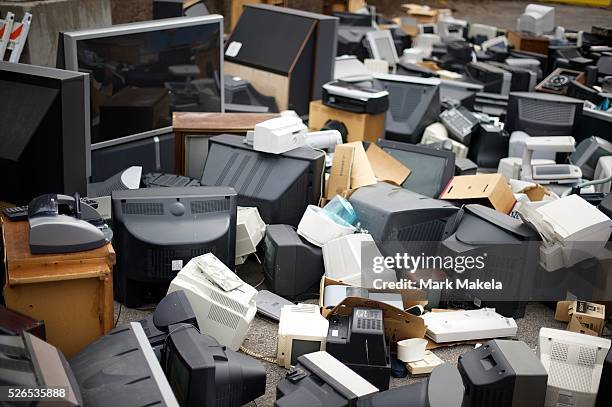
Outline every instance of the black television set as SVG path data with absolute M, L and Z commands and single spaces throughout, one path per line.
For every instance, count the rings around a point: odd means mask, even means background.
M 523 91 L 527 92 L 533 90 L 537 83 L 537 73 L 528 69 L 510 65 L 500 62 L 492 61 L 488 63 L 512 74 L 511 79 L 510 91 Z
M 456 258 L 470 256 L 485 256 L 484 267 L 478 271 L 478 278 L 489 281 L 493 279 L 503 284 L 503 291 L 496 291 L 462 289 L 452 290 L 448 293 L 448 301 L 470 301 L 480 307 L 496 308 L 497 312 L 507 317 L 519 318 L 524 317 L 526 302 L 530 299 L 538 264 L 541 239 L 538 233 L 519 220 L 490 208 L 476 204 L 470 204 L 462 207 L 457 217 L 458 221 L 448 225 L 444 233 L 445 237 L 440 246 L 439 254 Z
M 347 26 L 368 27 L 372 27 L 373 20 L 372 15 L 368 14 L 355 13 L 347 12 L 340 12 L 336 11 L 332 13 L 333 16 L 339 18 L 339 26 Z
M 445 363 L 434 368 L 427 379 L 407 385 L 368 395 L 362 398 L 357 401 L 356 407 L 465 407 L 472 406 L 464 404 L 464 385 L 461 377 L 456 367 Z
M 510 92 L 511 86 L 512 74 L 509 72 L 497 66 L 483 62 L 469 62 L 465 68 L 466 77 L 472 81 L 483 84 L 484 88 L 484 92 L 506 95 Z
M 580 118 L 576 127 L 578 129 L 577 132 L 581 137 L 574 136 L 578 141 L 591 136 L 596 136 L 612 143 L 612 113 L 600 110 L 584 107 Z
M 89 106 L 86 102 L 90 77 L 86 74 L 36 66 L 0 61 L 0 120 L 2 127 L 0 134 L 0 172 L 4 174 L 2 186 L 0 190 L 0 200 L 21 205 L 26 204 L 37 196 L 49 193 L 62 193 L 71 195 L 77 192 L 84 196 L 87 194 L 87 184 L 90 170 L 89 151 Z
M 475 407 L 487 407 L 492 405 L 509 407 L 542 407 L 545 403 L 548 375 L 546 370 L 533 350 L 524 341 L 498 340 L 489 341 L 478 348 L 472 350 L 460 356 L 458 360 L 458 369 L 465 385 L 464 406 Z M 491 400 L 495 400 L 492 404 Z
M 266 381 L 266 370 L 260 362 L 243 354 L 227 349 L 219 344 L 213 337 L 199 332 L 197 328 L 189 324 L 179 324 L 170 326 L 170 331 L 163 353 L 162 365 L 167 378 L 180 405 L 184 407 L 214 406 L 221 407 L 231 407 L 245 405 L 265 393 Z
M 266 224 L 285 224 L 297 226 L 308 204 L 317 205 L 323 193 L 323 173 L 325 166 L 325 153 L 306 147 L 301 147 L 282 154 L 272 154 L 255 151 L 253 147 L 243 142 L 243 137 L 231 135 L 212 136 L 208 141 L 208 154 L 201 181 L 201 185 L 228 186 L 234 188 L 238 194 L 238 205 L 243 206 L 253 206 L 258 208 L 260 215 Z
M 404 182 L 402 186 L 407 189 L 432 198 L 437 198 L 442 191 L 454 176 L 455 156 L 453 152 L 444 150 L 430 148 L 424 145 L 416 145 L 405 143 L 380 139 L 377 143 L 383 150 L 399 161 L 404 165 L 411 169 L 410 175 Z
M 347 26 L 339 25 L 337 32 L 337 56 L 348 55 L 353 55 L 362 61 L 367 58 L 369 58 L 369 52 L 365 45 L 365 39 L 367 32 L 377 30 L 371 26 L 367 27 L 359 26 Z
M 148 406 L 171 407 L 179 405 L 159 362 L 156 358 L 140 323 L 134 322 L 117 327 L 82 350 L 69 361 L 81 391 L 84 406 L 100 407 L 117 406 Z
M 15 390 L 23 388 L 26 393 L 28 388 L 48 389 L 52 391 L 48 398 L 49 403 L 58 403 L 53 405 L 81 407 L 85 405 L 77 381 L 69 364 L 60 350 L 31 334 L 24 331 L 18 336 L 0 335 L 0 386 L 5 387 L 3 405 L 32 405 L 18 395 L 13 402 L 10 398 L 10 393 L 6 389 L 11 388 Z M 16 390 L 15 394 L 22 394 Z
M 510 134 L 514 131 L 523 131 L 532 136 L 562 136 L 575 135 L 578 130 L 576 126 L 582 113 L 584 101 L 565 96 L 539 92 L 511 92 L 509 98 L 505 126 L 505 130 Z
M 482 93 L 485 87 L 481 84 L 452 80 L 442 79 L 440 83 L 440 99 L 442 103 L 450 103 L 452 104 L 456 102 L 470 110 L 473 110 L 476 96 L 477 93 Z
M 414 144 L 420 142 L 424 131 L 427 126 L 437 121 L 440 111 L 440 80 L 435 78 L 425 78 L 399 75 L 383 74 L 375 74 L 374 77 L 378 87 L 389 92 L 389 108 L 386 113 L 385 128 L 385 139 L 406 142 Z
M 383 255 L 393 256 L 403 250 L 415 249 L 409 252 L 415 252 L 437 250 L 438 242 L 442 239 L 447 223 L 454 218 L 459 209 L 448 202 L 431 198 L 385 182 L 379 182 L 374 185 L 359 188 L 350 196 L 349 201 L 353 207 L 361 224 L 372 236 Z
M 292 298 L 306 293 L 318 283 L 325 272 L 321 248 L 313 245 L 298 235 L 294 227 L 287 225 L 267 225 L 263 246 L 264 258 L 263 264 L 264 276 L 266 280 L 266 285 L 269 290 L 281 296 Z
M 109 164 L 108 155 L 122 154 L 122 168 L 132 165 L 139 165 L 138 159 L 157 164 L 162 169 L 144 168 L 145 172 L 169 172 L 174 169 L 162 161 L 174 156 L 174 147 L 163 142 L 162 136 L 172 132 L 172 111 L 194 111 L 223 112 L 223 17 L 218 15 L 195 17 L 182 17 L 132 23 L 60 33 L 56 67 L 90 73 L 90 86 L 88 92 L 90 110 L 89 121 L 92 149 L 97 157 L 92 159 L 92 173 L 96 175 L 94 182 L 102 180 L 122 169 Z
M 117 265 L 113 274 L 116 299 L 129 307 L 135 307 L 145 303 L 157 303 L 166 293 L 170 282 L 188 261 L 197 256 L 211 252 L 233 271 L 235 264 L 235 251 L 237 204 L 236 193 L 232 187 L 181 187 L 179 188 L 154 188 L 112 191 L 112 214 L 114 237 L 113 244 L 117 254 Z
M 548 59 L 548 55 L 539 53 L 521 50 L 510 50 L 510 58 L 530 59 L 534 59 L 540 62 L 540 68 L 542 72 L 542 76 L 545 77 L 549 74 L 552 69 L 552 64 L 550 71 L 549 68 Z
M 606 97 L 602 96 L 598 91 L 589 86 L 583 84 L 575 80 L 571 80 L 568 86 L 567 91 L 567 96 L 578 99 L 587 100 L 591 102 L 596 105 L 600 105 L 602 103 L 606 101 Z

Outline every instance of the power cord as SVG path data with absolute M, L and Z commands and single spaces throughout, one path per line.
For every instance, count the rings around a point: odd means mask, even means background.
M 122 305 L 123 304 L 119 303 L 119 307 L 117 316 L 115 321 L 114 324 L 113 328 L 115 328 L 117 326 L 122 310 Z
M 247 355 L 263 361 L 265 361 L 272 364 L 277 364 L 277 358 L 265 356 L 255 352 L 243 346 L 240 346 L 239 350 Z
M 582 187 L 583 188 L 590 186 L 602 184 L 612 181 L 612 175 L 602 179 L 594 180 L 581 183 L 576 186 L 575 189 L 579 191 Z M 571 194 L 571 193 L 574 188 L 573 188 L 566 190 L 562 195 L 562 197 L 565 197 Z

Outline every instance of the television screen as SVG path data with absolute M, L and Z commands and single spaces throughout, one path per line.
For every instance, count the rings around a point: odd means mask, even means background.
M 106 28 L 69 32 L 60 35 L 58 66 L 89 73 L 91 77 L 90 97 L 91 101 L 91 134 L 92 144 L 172 126 L 172 111 L 204 111 L 221 112 L 223 103 L 222 42 L 222 16 L 212 16 L 170 19 L 114 26 Z

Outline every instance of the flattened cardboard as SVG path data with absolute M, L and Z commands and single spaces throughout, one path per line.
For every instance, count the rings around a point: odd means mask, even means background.
M 383 310 L 383 314 L 386 339 L 391 341 L 392 348 L 396 348 L 397 341 L 413 338 L 424 338 L 426 328 L 423 319 L 381 302 L 364 298 L 354 297 L 348 297 L 335 307 L 331 309 L 327 309 L 323 307 L 323 295 L 325 287 L 329 285 L 349 285 L 345 283 L 323 276 L 320 285 L 319 305 L 323 316 L 328 318 L 332 315 L 351 315 L 354 307 L 364 307 L 375 308 Z M 375 290 L 378 292 L 396 292 L 402 295 L 403 302 L 405 310 L 415 305 L 426 305 L 427 301 L 422 299 L 427 297 L 425 292 L 416 290 L 406 291 L 408 290 Z
M 332 199 L 335 195 L 340 194 L 349 189 L 351 185 L 351 176 L 355 149 L 351 146 L 343 144 L 337 146 L 335 150 L 330 173 L 328 180 L 326 182 L 327 187 L 326 196 L 327 199 Z
M 380 181 L 390 182 L 396 185 L 401 185 L 409 176 L 412 171 L 400 162 L 375 144 L 370 144 L 366 153 L 368 159 L 376 178 Z
M 353 163 L 351 173 L 351 189 L 356 189 L 365 186 L 376 184 L 377 180 L 364 148 L 362 142 L 354 142 L 345 144 L 346 146 L 350 146 L 354 148 L 354 152 Z
M 455 176 L 449 183 L 440 196 L 440 199 L 455 201 L 467 201 L 470 203 L 479 203 L 493 208 L 500 212 L 507 214 L 512 210 L 516 202 L 515 197 L 505 178 L 502 174 L 479 174 L 471 175 Z

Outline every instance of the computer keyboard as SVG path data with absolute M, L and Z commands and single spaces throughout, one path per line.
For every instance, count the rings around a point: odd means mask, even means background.
M 474 129 L 479 122 L 477 118 L 473 114 L 463 107 L 449 109 L 441 113 L 440 118 L 445 127 L 447 128 L 453 138 L 464 144 L 469 145 L 471 135 Z

